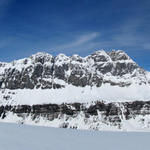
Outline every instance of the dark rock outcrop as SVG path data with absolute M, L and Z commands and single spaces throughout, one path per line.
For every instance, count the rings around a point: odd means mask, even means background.
M 116 126 L 121 129 L 122 121 L 133 119 L 138 116 L 140 115 L 144 117 L 146 115 L 150 115 L 150 101 L 145 102 L 141 101 L 127 102 L 118 103 L 120 102 L 114 103 L 105 103 L 100 101 L 96 102 L 95 102 L 87 107 L 87 105 L 83 103 L 79 103 L 61 104 L 60 105 L 56 104 L 51 104 L 35 105 L 31 106 L 27 105 L 9 106 L 8 105 L 4 106 L 0 106 L 0 115 L 1 119 L 5 119 L 9 113 L 10 112 L 17 115 L 17 116 L 22 118 L 22 124 L 24 119 L 26 119 L 30 114 L 32 117 L 33 121 L 41 117 L 50 122 L 55 120 L 56 119 L 63 119 L 65 114 L 69 120 L 70 117 L 71 119 L 79 117 L 79 114 L 84 114 L 84 116 L 83 116 L 85 120 L 86 121 L 90 120 L 91 117 L 99 117 L 103 118 L 102 122 L 106 124 L 111 124 L 112 126 Z M 63 121 L 61 127 L 68 128 L 69 122 Z M 96 122 L 96 120 L 93 122 L 101 123 L 101 121 L 97 120 Z M 77 128 L 75 126 L 71 128 Z

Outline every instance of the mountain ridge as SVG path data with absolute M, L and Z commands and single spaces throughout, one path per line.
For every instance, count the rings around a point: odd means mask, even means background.
M 44 52 L 40 52 L 31 56 L 30 57 L 14 61 L 10 63 L 0 63 L 0 76 L 1 84 L 6 84 L 2 86 L 10 89 L 15 89 L 17 86 L 12 78 L 17 78 L 17 82 L 15 80 L 16 84 L 19 79 L 20 83 L 25 82 L 24 86 L 23 83 L 21 88 L 19 85 L 18 89 L 27 88 L 33 89 L 36 85 L 36 88 L 51 88 L 55 84 L 55 88 L 62 88 L 64 85 L 52 83 L 54 81 L 47 82 L 45 86 L 45 80 L 39 81 L 38 82 L 39 78 L 44 79 L 51 79 L 51 80 L 55 79 L 62 80 L 67 83 L 75 86 L 79 86 L 84 87 L 88 85 L 93 86 L 93 84 L 100 88 L 102 83 L 109 83 L 113 85 L 126 86 L 130 85 L 132 81 L 130 81 L 131 77 L 140 84 L 147 83 L 149 84 L 149 72 L 144 70 L 135 63 L 125 52 L 120 50 L 116 51 L 106 52 L 103 50 L 99 50 L 92 54 L 85 57 L 82 57 L 78 55 L 67 56 L 64 54 L 60 54 L 55 57 L 50 54 Z M 113 79 L 108 78 L 114 78 L 114 80 L 125 78 L 122 83 L 118 80 L 119 83 L 113 81 Z M 9 82 L 4 79 L 3 76 L 10 80 Z M 29 76 L 30 72 L 33 75 Z M 30 80 L 35 83 L 32 84 Z M 15 84 L 11 86 L 10 84 Z M 26 78 L 24 79 L 24 75 Z M 15 72 L 16 70 L 16 76 Z

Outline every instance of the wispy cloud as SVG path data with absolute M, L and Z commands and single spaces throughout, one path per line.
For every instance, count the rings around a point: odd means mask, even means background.
M 84 51 L 89 49 L 92 48 L 94 49 L 95 45 L 94 42 L 95 44 L 95 40 L 96 40 L 100 37 L 100 33 L 98 32 L 92 32 L 90 33 L 78 34 L 71 36 L 67 37 L 65 40 L 65 42 L 62 42 L 64 43 L 53 47 L 52 49 L 54 49 L 54 50 L 59 52 L 64 51 L 62 52 L 70 54 L 75 53 L 79 53 L 84 52 Z
M 97 32 L 93 32 L 91 33 L 76 35 L 75 35 L 73 39 L 66 43 L 55 48 L 57 49 L 61 48 L 62 49 L 67 49 L 71 48 L 71 49 L 80 47 L 81 46 L 85 46 L 85 44 L 89 44 L 90 43 L 98 37 L 101 35 Z
M 118 45 L 123 46 L 133 47 L 138 46 L 145 48 L 145 45 L 150 42 L 147 41 L 147 39 L 146 34 L 143 34 L 143 32 L 140 32 L 142 28 L 143 31 L 145 27 L 145 20 L 141 19 L 133 19 L 131 20 L 130 18 L 130 20 L 126 22 L 123 26 L 121 26 L 117 34 L 114 34 L 112 38 L 113 38 L 114 42 L 115 40 L 117 44 L 118 42 Z
M 144 30 L 148 29 L 148 27 L 146 27 L 150 25 L 150 22 L 145 18 L 150 18 L 150 17 L 149 13 L 148 15 L 145 15 L 145 17 L 141 18 L 136 17 L 136 18 L 131 17 L 126 20 L 119 25 L 116 29 L 112 29 L 109 31 L 91 32 L 92 33 L 82 34 L 78 34 L 73 37 L 75 38 L 70 37 L 66 43 L 58 45 L 59 46 L 54 46 L 55 51 L 56 50 L 60 49 L 65 50 L 65 52 L 70 50 L 76 52 L 85 51 L 89 51 L 89 49 L 93 49 L 90 51 L 93 51 L 97 49 L 101 49 L 103 48 L 107 50 L 112 49 L 135 50 L 135 49 L 142 50 L 150 50 L 150 45 L 148 40 L 149 35 L 148 32 L 150 31 L 145 32 Z
M 101 32 L 101 37 L 99 38 L 99 42 L 97 42 L 98 45 L 103 48 L 108 48 L 112 49 L 114 48 L 130 50 L 140 49 L 147 50 L 145 49 L 150 50 L 149 37 L 150 39 L 150 31 L 146 29 L 148 29 L 149 28 L 150 22 L 149 22 L 144 18 L 149 18 L 150 20 L 150 16 L 146 15 L 148 16 L 146 16 L 142 18 L 132 18 L 132 17 L 127 20 L 126 20 L 115 29 L 110 30 L 112 31 L 106 32 L 108 31 Z

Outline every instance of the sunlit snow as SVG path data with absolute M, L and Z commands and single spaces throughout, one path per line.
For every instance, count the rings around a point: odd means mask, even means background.
M 3 150 L 92 150 L 99 150 L 97 149 L 106 150 L 149 150 L 149 144 L 150 134 L 145 132 L 108 132 L 88 131 L 84 131 L 68 129 L 60 129 L 43 127 L 31 126 L 14 124 L 0 123 L 0 149 Z

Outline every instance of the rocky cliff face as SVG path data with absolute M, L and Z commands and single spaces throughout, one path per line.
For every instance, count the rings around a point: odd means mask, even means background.
M 77 55 L 68 56 L 61 54 L 55 57 L 46 53 L 38 53 L 30 57 L 8 63 L 0 63 L 0 121 L 20 122 L 21 123 L 44 125 L 48 126 L 69 128 L 86 129 L 109 130 L 149 130 L 150 126 L 150 73 L 140 67 L 124 52 L 119 50 L 117 51 L 106 52 L 101 50 L 83 58 Z
M 150 130 L 150 101 L 145 102 L 141 101 L 128 102 L 112 103 L 108 103 L 97 101 L 99 102 L 94 102 L 90 104 L 84 103 L 80 103 L 60 104 L 62 105 L 54 104 L 35 105 L 31 106 L 27 105 L 10 106 L 1 106 L 0 111 L 1 121 L 10 121 L 22 123 L 42 125 L 54 127 L 70 128 L 77 129 L 83 129 L 106 130 L 127 130 L 131 131 L 136 130 L 143 130 L 147 131 Z
M 145 84 L 150 83 L 150 81 L 147 76 L 147 72 L 141 68 L 124 52 L 119 50 L 119 51 L 106 52 L 104 51 L 98 51 L 88 56 L 83 58 L 77 55 L 72 55 L 74 56 L 69 57 L 63 54 L 59 54 L 59 55 L 55 57 L 49 54 L 45 53 L 38 53 L 33 55 L 29 58 L 21 59 L 23 60 L 14 61 L 11 63 L 0 63 L 0 87 L 5 89 L 34 89 L 43 88 L 41 89 L 61 88 L 65 87 L 66 84 L 70 84 L 74 86 L 78 86 L 82 87 L 89 86 L 95 86 L 99 87 L 103 84 L 108 83 L 113 86 L 117 85 L 118 86 L 122 87 L 131 85 L 133 83 L 141 84 Z

